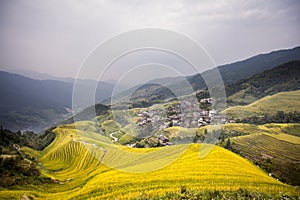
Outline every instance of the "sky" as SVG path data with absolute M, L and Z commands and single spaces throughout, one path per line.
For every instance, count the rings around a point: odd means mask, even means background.
M 143 0 L 89 0 L 85 1 L 75 0 L 0 0 L 0 70 L 14 69 L 31 70 L 42 73 L 46 73 L 60 77 L 76 77 L 83 63 L 97 46 L 110 38 L 124 32 L 144 28 L 155 28 L 166 29 L 178 32 L 187 36 L 198 42 L 206 51 L 216 65 L 220 65 L 235 62 L 261 53 L 265 53 L 275 50 L 291 48 L 300 45 L 300 1 L 294 0 L 254 0 L 250 1 L 234 0 L 189 0 L 185 1 L 173 0 L 162 1 L 158 0 L 149 1 Z M 118 80 L 128 72 L 133 72 L 125 79 L 130 82 L 136 77 L 147 79 L 179 75 L 173 71 L 184 69 L 179 72 L 183 75 L 195 74 L 194 70 L 176 56 L 163 52 L 151 50 L 146 50 L 133 53 L 123 57 L 111 66 L 111 70 L 102 77 L 103 80 Z M 145 70 L 129 70 L 142 65 Z M 166 68 L 162 69 L 162 66 L 170 66 L 173 70 Z M 207 65 L 207 69 L 213 67 Z

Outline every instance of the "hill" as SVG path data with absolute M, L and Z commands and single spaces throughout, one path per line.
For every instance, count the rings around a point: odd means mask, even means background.
M 108 114 L 110 108 L 111 107 L 100 104 L 95 104 L 95 105 L 88 107 L 79 112 L 72 116 L 66 119 L 61 122 L 58 123 L 61 124 L 69 124 L 74 122 L 75 121 L 92 120 L 97 116 L 103 116 L 107 114 Z
M 290 186 L 284 184 L 269 176 L 250 162 L 235 154 L 220 147 L 215 146 L 209 154 L 203 159 L 199 159 L 199 153 L 202 148 L 200 144 L 186 145 L 178 145 L 171 147 L 136 149 L 115 145 L 108 140 L 101 134 L 93 132 L 93 123 L 87 122 L 80 122 L 82 126 L 89 126 L 89 131 L 74 130 L 74 125 L 65 125 L 54 130 L 56 137 L 53 143 L 52 143 L 40 153 L 40 159 L 43 174 L 52 178 L 52 180 L 56 180 L 58 184 L 46 184 L 42 186 L 25 186 L 16 190 L 0 190 L 0 195 L 4 198 L 20 198 L 25 196 L 30 198 L 41 199 L 122 199 L 136 198 L 145 199 L 152 197 L 165 195 L 169 192 L 173 192 L 185 190 L 191 191 L 202 190 L 236 191 L 242 188 L 255 192 L 274 194 L 284 193 L 287 195 L 299 195 L 299 190 Z M 140 173 L 129 173 L 134 171 Z M 165 166 L 163 169 L 159 166 Z M 47 188 L 46 192 L 43 188 Z
M 15 74 L 0 71 L 0 91 L 1 95 L 0 104 L 0 125 L 4 126 L 4 128 L 15 131 L 27 129 L 26 130 L 40 131 L 66 118 L 70 112 L 72 105 L 72 97 L 73 83 L 53 80 L 36 80 Z M 101 83 L 97 89 L 96 96 L 96 101 L 100 101 L 110 96 L 113 86 L 112 84 L 105 83 Z M 88 88 L 93 83 L 84 81 L 82 83 Z
M 272 176 L 286 183 L 291 184 L 296 186 L 300 184 L 300 169 L 298 165 L 300 158 L 299 154 L 300 148 L 300 137 L 299 133 L 300 123 L 295 123 L 281 124 L 276 123 L 260 125 L 255 125 L 236 123 L 234 124 L 227 124 L 223 126 L 222 131 L 221 138 L 226 138 L 219 144 L 224 146 L 232 151 L 241 155 L 245 158 L 251 161 L 266 171 Z
M 290 61 L 296 60 L 300 60 L 300 47 L 296 47 L 292 49 L 274 51 L 269 53 L 257 55 L 244 60 L 229 64 L 223 65 L 217 67 L 222 77 L 223 81 L 225 85 L 229 85 L 235 83 L 240 80 L 249 78 L 254 75 L 273 68 Z M 210 81 L 214 82 L 214 69 L 212 69 L 196 75 L 187 77 L 187 79 L 190 83 L 195 91 L 205 89 L 206 87 L 205 83 L 202 77 L 206 77 Z
M 223 79 L 224 85 L 230 85 L 235 83 L 240 80 L 247 79 L 254 75 L 273 68 L 285 63 L 296 60 L 300 60 L 300 47 L 296 47 L 292 49 L 274 51 L 269 53 L 257 55 L 241 61 L 229 64 L 223 65 L 217 67 Z M 157 87 L 157 85 L 149 84 L 143 87 L 143 91 L 159 97 L 160 98 L 155 101 L 168 99 L 174 96 L 167 90 L 176 91 L 175 94 L 186 95 L 190 94 L 191 88 L 192 87 L 194 91 L 203 90 L 207 88 L 204 79 L 201 77 L 206 77 L 206 81 L 207 80 L 214 82 L 215 78 L 215 68 L 204 72 L 203 73 L 185 77 L 177 77 L 155 80 L 155 83 L 162 84 L 165 86 Z M 129 95 L 135 92 L 135 90 L 139 89 L 141 90 L 140 86 L 136 86 L 116 96 L 117 101 L 121 101 L 125 98 L 130 99 Z M 110 102 L 110 100 L 106 100 L 102 102 L 106 104 Z M 140 96 L 140 100 L 145 99 L 145 96 Z M 158 95 L 161 93 L 171 94 L 169 95 Z M 152 102 L 148 102 L 149 105 Z M 185 84 L 188 82 L 190 84 Z M 137 101 L 139 99 L 134 99 Z
M 245 60 L 237 62 L 231 64 L 223 65 L 218 67 L 223 78 L 225 84 L 227 85 L 231 83 L 237 82 L 239 80 L 248 78 L 263 71 L 271 69 L 287 62 L 300 59 L 300 47 L 296 47 L 292 49 L 273 51 L 272 52 L 251 57 Z
M 55 136 L 56 135 L 50 131 L 54 128 L 51 128 L 47 130 L 42 134 L 35 134 L 32 132 L 22 132 L 24 133 L 19 132 L 15 133 L 9 130 L 3 130 L 1 126 L 0 133 L 0 151 L 2 154 L 6 152 L 9 154 L 9 152 L 15 150 L 14 145 L 17 145 L 21 147 L 24 146 L 30 147 L 37 150 L 42 150 L 46 147 L 54 140 Z
M 256 100 L 268 95 L 276 94 L 276 93 L 285 91 L 300 90 L 300 60 L 296 61 L 292 61 L 281 65 L 277 67 L 270 70 L 267 70 L 261 73 L 255 75 L 248 79 L 241 80 L 234 84 L 232 84 L 226 87 L 226 91 L 228 98 L 228 103 L 232 105 L 238 104 L 243 105 L 251 103 Z
M 267 96 L 252 103 L 248 105 L 244 106 L 238 106 L 227 108 L 225 111 L 226 115 L 231 117 L 235 119 L 241 119 L 248 118 L 256 116 L 262 116 L 265 114 L 269 114 L 268 116 L 274 115 L 278 113 L 278 111 L 282 111 L 284 113 L 282 114 L 296 111 L 300 112 L 300 90 L 296 90 L 298 91 L 281 92 L 270 96 Z

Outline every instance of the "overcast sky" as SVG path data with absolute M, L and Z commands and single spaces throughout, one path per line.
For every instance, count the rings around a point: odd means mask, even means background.
M 0 69 L 27 69 L 62 77 L 74 77 L 83 61 L 92 49 L 100 43 L 113 36 L 122 32 L 140 28 L 151 27 L 169 29 L 185 34 L 194 39 L 204 47 L 217 65 L 225 64 L 244 59 L 257 54 L 269 52 L 274 50 L 290 48 L 300 45 L 300 1 L 294 0 L 277 0 L 272 1 L 266 0 L 239 1 L 235 0 L 222 1 L 202 0 L 179 1 L 175 0 L 165 1 L 158 0 L 154 1 L 140 0 L 93 0 L 89 1 L 65 0 L 56 1 L 38 0 L 0 0 Z M 130 55 L 121 62 L 132 65 L 145 64 L 153 61 L 147 57 L 155 57 L 156 63 L 160 61 L 166 65 L 177 65 L 181 67 L 185 64 L 169 55 L 149 51 L 139 55 Z M 116 70 L 115 73 L 108 74 L 104 79 L 118 79 L 123 72 Z M 158 77 L 167 75 L 167 73 L 159 73 Z M 186 70 L 186 74 L 195 73 L 190 70 Z

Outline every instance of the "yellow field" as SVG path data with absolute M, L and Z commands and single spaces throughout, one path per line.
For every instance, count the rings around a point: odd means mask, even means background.
M 41 167 L 43 174 L 57 180 L 58 184 L 47 184 L 40 186 L 26 186 L 12 190 L 1 190 L 0 193 L 1 198 L 12 199 L 20 199 L 25 193 L 27 197 L 32 197 L 36 199 L 128 199 L 138 197 L 142 195 L 151 196 L 159 195 L 172 191 L 179 191 L 182 185 L 187 187 L 187 189 L 204 190 L 236 190 L 240 188 L 269 193 L 288 193 L 300 195 L 299 189 L 284 184 L 269 176 L 260 169 L 248 161 L 237 155 L 220 147 L 214 146 L 211 152 L 203 159 L 199 159 L 201 144 L 195 144 L 189 145 L 185 144 L 168 147 L 156 148 L 135 149 L 113 144 L 110 139 L 93 131 L 93 127 L 88 130 L 75 130 L 73 125 L 65 125 L 54 130 L 57 136 L 55 140 L 43 152 L 35 152 L 27 148 L 24 150 L 38 156 L 41 162 Z M 90 122 L 83 122 L 79 125 L 83 125 Z

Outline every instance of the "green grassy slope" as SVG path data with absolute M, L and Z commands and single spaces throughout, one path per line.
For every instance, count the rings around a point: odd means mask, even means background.
M 238 123 L 233 123 L 229 124 L 225 124 L 222 128 L 224 134 L 225 132 L 229 137 L 233 137 L 247 135 L 259 133 L 264 133 L 280 139 L 280 135 L 284 134 L 287 137 L 284 139 L 289 140 L 286 138 L 293 138 L 291 143 L 299 144 L 299 139 L 300 137 L 296 137 L 294 136 L 299 136 L 300 124 L 300 123 L 273 123 L 261 125 L 248 124 Z
M 227 115 L 235 118 L 239 118 L 250 117 L 256 115 L 261 115 L 265 113 L 274 114 L 278 111 L 289 112 L 295 111 L 299 111 L 300 109 L 300 90 L 296 90 L 298 91 L 283 92 L 279 93 L 269 96 L 267 96 L 248 105 L 244 106 L 237 106 L 226 109 L 225 111 Z
M 300 88 L 300 61 L 293 61 L 281 65 L 273 69 L 265 71 L 261 73 L 255 75 L 248 79 L 242 80 L 234 84 L 230 85 L 226 87 L 226 92 L 228 96 L 228 103 L 232 105 L 243 105 L 251 103 L 261 98 L 266 96 L 275 94 L 279 92 L 299 90 Z
M 13 190 L 0 190 L 0 196 L 9 199 L 20 199 L 23 195 L 37 199 L 124 199 L 135 198 L 142 195 L 151 196 L 163 195 L 167 192 L 179 191 L 183 185 L 192 190 L 230 190 L 234 191 L 241 188 L 269 193 L 285 193 L 300 194 L 299 190 L 295 188 L 284 184 L 269 176 L 250 162 L 235 154 L 220 147 L 215 146 L 209 154 L 203 159 L 199 159 L 199 153 L 201 148 L 201 144 L 184 145 L 178 145 L 170 147 L 156 148 L 134 149 L 113 144 L 103 135 L 93 132 L 93 130 L 75 130 L 73 125 L 65 125 L 54 130 L 57 136 L 54 142 L 49 145 L 44 151 L 40 152 L 40 156 L 41 166 L 43 174 L 51 177 L 57 181 L 57 184 L 47 184 L 40 186 L 28 186 Z M 149 172 L 144 171 L 157 168 L 157 170 Z M 141 173 L 131 173 L 127 171 L 136 171 Z M 85 124 L 90 122 L 81 122 L 81 126 Z M 118 167 L 118 170 L 108 166 Z M 166 166 L 160 169 L 160 165 Z M 106 152 L 102 151 L 105 147 Z

